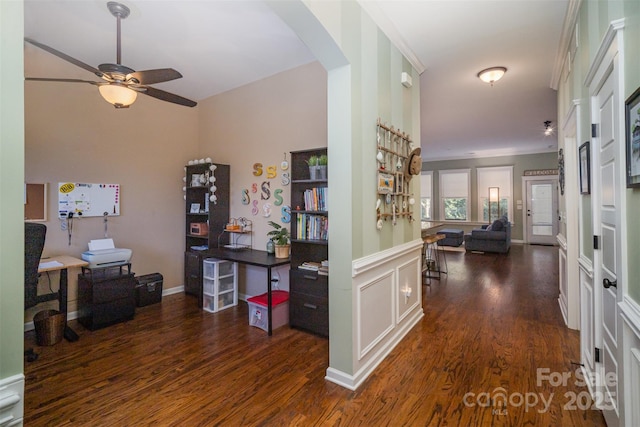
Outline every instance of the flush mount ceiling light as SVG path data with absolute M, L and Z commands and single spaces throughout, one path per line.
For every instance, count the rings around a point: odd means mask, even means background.
M 553 132 L 553 128 L 551 125 L 552 122 L 547 120 L 547 121 L 544 122 L 545 128 L 544 134 L 547 136 L 551 135 Z
M 505 73 L 506 73 L 507 69 L 506 67 L 493 67 L 482 70 L 476 75 L 483 81 L 492 85 L 493 87 L 493 83 L 497 81 L 502 78 Z

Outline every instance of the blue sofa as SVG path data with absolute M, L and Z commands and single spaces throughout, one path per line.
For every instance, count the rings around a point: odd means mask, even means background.
M 511 242 L 511 224 L 504 215 L 503 217 L 495 221 L 490 225 L 484 225 L 478 229 L 473 229 L 470 234 L 465 235 L 464 239 L 466 252 L 474 251 L 485 252 L 506 253 L 509 251 Z

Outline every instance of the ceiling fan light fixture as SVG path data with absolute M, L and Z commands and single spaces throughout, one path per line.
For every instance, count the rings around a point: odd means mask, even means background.
M 134 103 L 137 97 L 137 92 L 126 87 L 126 86 L 116 83 L 100 85 L 99 87 L 99 91 L 102 97 L 116 108 L 127 108 Z
M 479 78 L 483 81 L 492 85 L 493 87 L 493 83 L 497 81 L 503 77 L 507 70 L 507 67 L 493 67 L 482 70 L 477 75 L 478 79 Z

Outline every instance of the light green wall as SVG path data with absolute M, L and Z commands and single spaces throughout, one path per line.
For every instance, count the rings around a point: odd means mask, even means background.
M 409 222 L 402 219 L 395 227 L 388 224 L 379 233 L 376 229 L 376 122 L 379 117 L 389 125 L 410 134 L 419 146 L 419 75 L 375 24 L 355 0 L 335 2 L 315 1 L 290 2 L 270 1 L 270 5 L 297 33 L 327 70 L 328 86 L 328 139 L 331 225 L 329 233 L 329 260 L 331 267 L 331 277 L 329 293 L 330 321 L 330 367 L 353 375 L 355 360 L 352 266 L 352 260 L 420 238 L 419 221 Z M 409 89 L 402 87 L 400 79 L 403 71 L 410 74 L 415 84 Z M 413 181 L 413 194 L 419 194 L 419 179 Z M 417 203 L 414 216 L 419 219 Z
M 0 62 L 0 380 L 23 373 L 23 321 L 24 299 L 24 228 L 23 223 L 24 137 L 23 65 L 23 3 L 19 1 L 0 1 L 0 51 L 2 55 Z
M 577 22 L 579 38 L 578 48 L 569 77 L 566 82 L 561 81 L 558 91 L 558 111 L 560 120 L 567 114 L 573 102 L 580 104 L 579 131 L 583 137 L 579 144 L 590 139 L 590 126 L 591 120 L 589 91 L 584 82 L 592 62 L 612 21 L 625 18 L 623 34 L 624 70 L 625 77 L 623 99 L 629 97 L 640 85 L 640 55 L 635 54 L 640 50 L 640 3 L 636 0 L 585 0 L 581 5 Z M 629 295 L 640 305 L 640 263 L 634 262 L 640 255 L 640 222 L 636 220 L 640 205 L 640 189 L 627 189 L 627 244 L 626 251 L 629 262 L 627 269 Z M 581 255 L 593 261 L 593 215 L 590 195 L 581 195 L 579 201 L 582 211 L 579 227 Z
M 640 85 L 640 57 L 637 53 L 640 49 L 640 2 L 636 0 L 584 0 L 579 11 L 577 24 L 579 28 L 579 45 L 569 78 L 566 82 L 560 81 L 559 93 L 566 94 L 559 97 L 559 120 L 564 118 L 574 100 L 580 104 L 581 112 L 578 121 L 579 130 L 583 137 L 579 144 L 590 139 L 590 99 L 588 89 L 584 84 L 586 75 L 593 60 L 612 21 L 624 18 L 624 72 L 625 78 L 623 99 L 628 98 Z M 628 293 L 640 305 L 640 263 L 634 262 L 640 255 L 640 222 L 636 220 L 638 211 L 640 211 L 640 189 L 626 189 L 627 203 L 627 243 L 626 252 L 629 263 L 627 267 Z M 593 260 L 592 238 L 593 232 L 593 215 L 590 196 L 581 195 L 579 203 L 582 207 L 582 217 L 579 229 L 582 255 Z
M 512 185 L 513 195 L 513 214 L 514 218 L 510 218 L 513 224 L 512 233 L 512 239 L 523 240 L 522 210 L 516 210 L 516 200 L 524 200 L 521 179 L 525 170 L 548 169 L 555 169 L 559 166 L 557 152 L 547 153 L 472 159 L 463 159 L 427 162 L 423 162 L 422 171 L 434 171 L 433 178 L 433 196 L 434 204 L 433 209 L 435 220 L 439 220 L 439 177 L 437 171 L 452 169 L 471 169 L 471 221 L 476 221 L 478 217 L 477 177 L 476 168 L 483 167 L 513 166 L 513 181 Z
M 349 160 L 341 171 L 329 170 L 330 182 L 346 183 L 331 186 L 330 198 L 338 192 L 351 203 L 337 204 L 330 199 L 332 228 L 337 222 L 344 233 L 330 235 L 330 263 L 332 270 L 330 289 L 330 367 L 354 375 L 355 353 L 354 333 L 353 292 L 351 274 L 352 260 L 419 238 L 418 220 L 412 223 L 402 219 L 395 227 L 388 224 L 379 233 L 376 229 L 375 203 L 377 198 L 376 187 L 376 122 L 378 118 L 417 137 L 419 133 L 419 123 L 413 123 L 413 109 L 419 109 L 419 86 L 406 90 L 400 83 L 401 72 L 405 71 L 413 75 L 413 81 L 418 82 L 419 77 L 356 2 L 346 1 L 340 3 L 339 12 L 331 16 L 330 22 L 322 21 L 326 28 L 333 28 L 336 21 L 340 23 L 339 30 L 331 32 L 349 63 L 349 83 L 345 84 L 345 73 L 341 78 L 330 73 L 328 81 L 341 82 L 349 87 L 341 93 L 329 92 L 329 128 L 336 113 L 331 110 L 332 105 L 343 102 L 351 107 L 347 114 L 351 123 L 343 123 L 351 133 L 344 136 L 350 140 L 342 146 L 342 138 L 328 142 L 330 160 L 338 156 Z M 339 265 L 338 276 L 334 275 L 335 264 Z M 410 96 L 410 102 L 405 102 L 405 96 Z

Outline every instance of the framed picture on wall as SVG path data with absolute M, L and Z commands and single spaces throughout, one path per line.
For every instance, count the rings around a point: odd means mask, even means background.
M 394 182 L 394 175 L 389 173 L 378 172 L 378 194 L 393 194 L 395 186 Z
M 590 159 L 589 140 L 579 147 L 579 178 L 580 194 L 590 194 Z
M 625 101 L 625 107 L 626 111 L 625 116 L 626 152 L 627 180 L 627 187 L 640 187 L 640 87 Z

